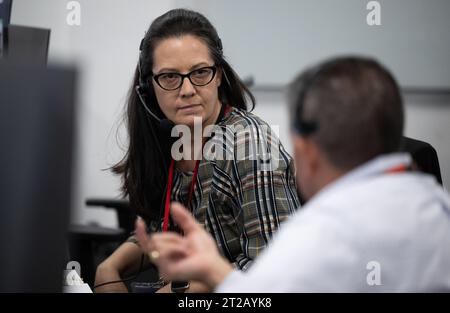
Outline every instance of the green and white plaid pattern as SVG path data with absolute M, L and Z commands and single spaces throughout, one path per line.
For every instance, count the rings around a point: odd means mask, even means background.
M 215 239 L 222 254 L 239 269 L 246 270 L 266 246 L 283 221 L 296 211 L 300 204 L 296 188 L 294 168 L 292 159 L 272 132 L 267 132 L 268 125 L 253 114 L 234 108 L 218 125 L 222 130 L 219 135 L 215 134 L 210 140 L 220 144 L 227 153 L 228 157 L 216 159 L 209 157 L 201 160 L 194 194 L 191 205 L 195 217 Z M 172 200 L 186 204 L 192 173 L 183 173 L 179 171 L 175 171 L 172 193 Z M 257 143 L 263 143 L 263 149 L 271 153 L 272 159 L 276 158 L 275 162 L 263 162 L 251 154 L 256 150 L 249 147 Z M 247 131 L 247 135 L 242 135 L 243 130 Z M 276 154 L 269 150 L 277 149 Z

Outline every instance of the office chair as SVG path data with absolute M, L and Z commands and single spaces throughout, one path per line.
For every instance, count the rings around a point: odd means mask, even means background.
M 134 230 L 134 225 L 136 217 L 136 213 L 131 207 L 128 200 L 123 200 L 100 198 L 89 198 L 84 203 L 89 207 L 102 207 L 116 211 L 118 219 L 118 224 L 119 228 L 108 228 L 95 225 L 71 225 L 69 229 L 70 248 L 70 252 L 72 259 L 80 262 L 82 269 L 82 279 L 92 287 L 94 286 L 96 269 L 98 265 L 113 253 L 130 235 Z M 135 274 L 133 279 L 128 281 L 124 282 L 130 291 L 134 291 L 132 285 L 141 282 L 153 282 L 159 279 L 156 267 L 150 267 L 150 268 Z
M 112 253 L 121 243 L 125 241 L 134 229 L 134 225 L 135 215 L 130 207 L 128 200 L 105 199 L 94 198 L 88 199 L 85 202 L 88 207 L 96 207 L 100 206 L 109 209 L 115 210 L 118 217 L 118 224 L 119 228 L 109 228 L 96 225 L 75 225 L 73 224 L 69 226 L 69 247 L 71 260 L 77 261 L 81 264 L 82 270 L 82 277 L 86 283 L 93 287 L 96 269 L 99 263 Z
M 400 151 L 409 153 L 414 161 L 415 169 L 429 174 L 433 175 L 440 184 L 443 185 L 439 162 L 436 150 L 428 143 L 415 139 L 403 136 L 401 144 Z

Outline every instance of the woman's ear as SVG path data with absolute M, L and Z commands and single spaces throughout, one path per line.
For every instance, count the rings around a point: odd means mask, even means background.
M 217 82 L 217 87 L 220 87 L 221 86 L 222 76 L 222 68 L 218 67 L 217 70 L 216 76 Z

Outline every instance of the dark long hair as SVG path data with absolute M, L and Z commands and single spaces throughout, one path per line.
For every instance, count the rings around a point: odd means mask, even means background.
M 135 210 L 148 221 L 156 221 L 160 216 L 167 177 L 171 143 L 170 136 L 153 117 L 148 114 L 142 104 L 134 88 L 143 84 L 145 103 L 150 110 L 163 119 L 165 118 L 157 101 L 152 84 L 148 83 L 152 73 L 154 48 L 164 39 L 186 35 L 192 35 L 203 41 L 208 47 L 211 56 L 215 64 L 222 72 L 222 81 L 218 91 L 219 97 L 222 103 L 247 111 L 247 101 L 250 100 L 253 108 L 255 103 L 255 98 L 224 58 L 222 44 L 216 30 L 209 20 L 200 13 L 184 9 L 173 9 L 154 20 L 141 43 L 139 61 L 135 71 L 133 82 L 128 95 L 126 107 L 126 121 L 129 134 L 129 142 L 128 149 L 123 159 L 112 167 L 113 172 L 122 176 L 122 187 L 123 196 L 128 196 L 131 206 Z

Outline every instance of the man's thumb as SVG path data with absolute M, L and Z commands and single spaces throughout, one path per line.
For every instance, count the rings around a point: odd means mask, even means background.
M 199 228 L 200 226 L 194 218 L 186 208 L 179 203 L 175 202 L 174 201 L 171 205 L 171 215 L 175 222 L 183 231 L 186 234 L 195 230 Z

